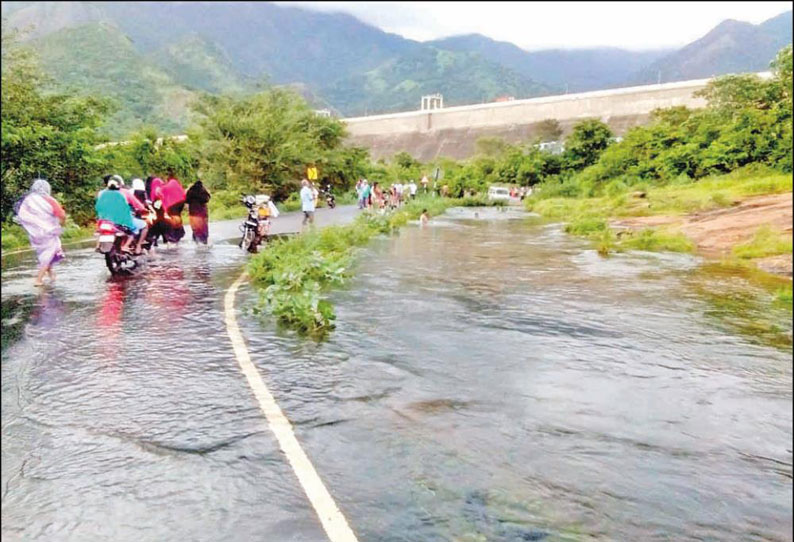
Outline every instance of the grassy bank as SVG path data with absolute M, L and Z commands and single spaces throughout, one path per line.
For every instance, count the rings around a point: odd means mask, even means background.
M 350 276 L 356 248 L 364 245 L 377 234 L 392 233 L 410 221 L 418 219 L 425 208 L 430 216 L 440 215 L 447 209 L 454 206 L 480 206 L 490 204 L 483 198 L 450 199 L 437 197 L 426 197 L 409 202 L 396 210 L 382 215 L 374 212 L 363 212 L 351 225 L 333 226 L 311 231 L 291 238 L 273 241 L 264 251 L 252 258 L 248 266 L 248 271 L 254 285 L 260 288 L 260 300 L 256 312 L 273 315 L 280 324 L 312 337 L 321 338 L 333 329 L 335 314 L 332 305 L 324 296 L 331 288 L 342 285 Z
M 617 231 L 610 227 L 610 220 L 631 217 L 665 216 L 682 217 L 695 213 L 729 207 L 746 197 L 792 192 L 792 175 L 764 169 L 747 168 L 725 175 L 710 177 L 697 181 L 685 180 L 661 186 L 636 185 L 607 195 L 575 198 L 545 197 L 541 190 L 526 202 L 527 208 L 551 219 L 566 221 L 566 232 L 590 239 L 601 254 L 629 250 L 693 252 L 696 246 L 690 239 L 668 226 L 650 227 L 639 230 Z M 792 344 L 790 322 L 792 310 L 792 279 L 773 275 L 757 269 L 754 259 L 793 253 L 791 237 L 762 226 L 749 241 L 733 246 L 730 256 L 704 264 L 696 272 L 692 282 L 693 288 L 712 308 L 707 312 L 725 325 L 764 344 L 789 348 Z
M 630 217 L 665 216 L 680 216 L 727 207 L 747 197 L 788 192 L 792 191 L 792 175 L 765 169 L 748 168 L 725 175 L 716 176 L 694 181 L 684 177 L 676 182 L 661 186 L 641 184 L 614 190 L 611 194 L 594 197 L 546 197 L 542 188 L 526 200 L 526 208 L 551 219 L 566 220 L 566 232 L 592 239 L 601 253 L 631 249 L 689 252 L 694 250 L 694 244 L 683 235 L 664 227 L 650 228 L 639 231 L 615 232 L 609 225 L 610 219 Z

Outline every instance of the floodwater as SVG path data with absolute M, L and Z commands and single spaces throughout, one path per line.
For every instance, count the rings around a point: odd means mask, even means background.
M 789 351 L 759 345 L 706 317 L 711 307 L 689 284 L 699 262 L 687 255 L 633 253 L 601 258 L 585 243 L 515 211 L 459 209 L 423 228 L 408 225 L 397 236 L 379 238 L 362 250 L 354 281 L 332 296 L 338 315 L 337 328 L 325 343 L 306 340 L 250 315 L 255 293 L 244 287 L 238 295 L 239 321 L 252 356 L 330 492 L 361 541 L 792 540 L 792 365 Z M 57 288 L 37 297 L 28 295 L 31 269 L 3 271 L 2 447 L 2 532 L 5 540 L 153 541 L 168 540 L 325 540 L 322 529 L 268 428 L 233 356 L 223 323 L 222 297 L 246 259 L 235 246 L 218 244 L 208 250 L 186 247 L 158 256 L 138 278 L 111 282 L 96 254 L 75 255 L 62 267 Z

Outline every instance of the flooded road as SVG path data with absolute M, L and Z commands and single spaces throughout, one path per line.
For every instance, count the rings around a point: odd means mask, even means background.
M 252 357 L 330 492 L 361 541 L 682 540 L 792 540 L 792 377 L 790 352 L 761 346 L 721 328 L 704 316 L 710 308 L 688 283 L 698 263 L 691 256 L 635 253 L 602 259 L 584 242 L 563 234 L 559 225 L 543 224 L 510 212 L 454 210 L 425 228 L 406 226 L 398 236 L 378 238 L 362 251 L 356 276 L 346 290 L 333 294 L 339 326 L 327 342 L 315 343 L 257 320 L 249 311 L 255 296 L 247 286 L 238 295 L 238 319 Z M 96 255 L 69 259 L 54 290 L 32 298 L 21 284 L 31 270 L 3 271 L 3 328 L 2 395 L 2 535 L 11 540 L 325 540 L 322 529 L 264 421 L 234 359 L 223 322 L 222 297 L 246 259 L 234 245 L 217 244 L 208 250 L 186 246 L 160 255 L 138 279 L 111 282 Z

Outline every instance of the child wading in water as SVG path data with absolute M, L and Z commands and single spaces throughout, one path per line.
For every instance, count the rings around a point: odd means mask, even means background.
M 422 213 L 420 217 L 420 224 L 423 226 L 427 225 L 429 221 L 429 215 L 427 211 L 427 209 L 423 209 Z

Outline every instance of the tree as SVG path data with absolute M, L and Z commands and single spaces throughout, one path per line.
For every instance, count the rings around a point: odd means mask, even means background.
M 758 109 L 769 109 L 772 99 L 773 85 L 770 81 L 766 81 L 754 74 L 743 74 L 739 75 L 728 75 L 716 78 L 710 81 L 706 87 L 696 92 L 694 96 L 705 98 L 711 108 L 718 110 L 728 116 L 742 109 L 750 107 Z
M 789 45 L 779 51 L 775 58 L 770 62 L 770 67 L 775 75 L 775 81 L 780 87 L 781 93 L 783 97 L 791 101 L 792 97 L 792 45 Z
M 298 188 L 308 163 L 318 164 L 321 182 L 340 179 L 347 183 L 360 171 L 360 153 L 347 156 L 349 160 L 340 158 L 345 129 L 339 120 L 319 117 L 298 94 L 284 89 L 271 89 L 248 97 L 204 96 L 195 107 L 201 116 L 202 158 L 201 170 L 213 186 L 243 191 L 266 191 L 277 200 L 285 199 L 289 193 Z M 351 165 L 352 171 L 345 169 L 345 164 Z
M 565 141 L 564 159 L 568 167 L 575 170 L 582 169 L 595 163 L 603 151 L 608 147 L 613 136 L 612 132 L 606 124 L 597 119 L 590 119 L 582 121 L 575 125 L 572 132 Z
M 34 53 L 16 44 L 16 34 L 2 32 L 2 217 L 4 221 L 11 216 L 14 201 L 28 189 L 33 179 L 40 176 L 49 180 L 56 195 L 64 204 L 67 211 L 78 221 L 84 221 L 93 216 L 93 195 L 106 164 L 95 146 L 101 141 L 97 130 L 112 110 L 108 101 L 99 98 L 74 96 L 66 94 L 44 95 L 39 90 L 48 79 L 40 70 Z

